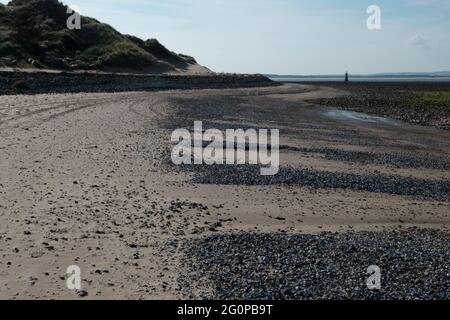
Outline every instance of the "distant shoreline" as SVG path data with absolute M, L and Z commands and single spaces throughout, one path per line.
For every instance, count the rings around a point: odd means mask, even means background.
M 355 83 L 361 82 L 366 83 L 374 82 L 379 83 L 399 83 L 406 82 L 410 83 L 412 82 L 416 83 L 445 82 L 450 82 L 450 77 L 432 76 L 427 77 L 425 76 L 419 76 L 415 77 L 411 76 L 350 76 L 349 81 Z M 329 83 L 344 82 L 344 76 L 300 76 L 296 77 L 292 76 L 269 76 L 270 79 L 277 82 L 290 83 Z

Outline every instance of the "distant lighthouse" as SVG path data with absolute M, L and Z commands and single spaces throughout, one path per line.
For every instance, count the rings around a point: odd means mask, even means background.
M 346 72 L 345 75 L 345 82 L 349 82 L 348 72 Z

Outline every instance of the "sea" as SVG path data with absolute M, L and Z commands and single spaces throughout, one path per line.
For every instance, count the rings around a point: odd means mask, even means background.
M 366 76 L 368 77 L 363 76 L 351 77 L 350 75 L 349 80 L 351 82 L 415 82 L 421 83 L 426 82 L 450 82 L 450 77 L 423 77 L 419 76 L 415 77 L 380 77 L 378 76 L 374 77 Z M 344 82 L 344 76 L 328 76 L 324 77 L 318 76 L 273 76 L 272 75 L 268 77 L 273 81 L 282 82 Z

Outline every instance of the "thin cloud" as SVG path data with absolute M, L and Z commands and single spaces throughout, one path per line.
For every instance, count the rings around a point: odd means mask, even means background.
M 428 40 L 423 37 L 424 36 L 418 35 L 414 35 L 409 41 L 409 43 L 413 46 L 418 48 L 427 50 L 431 49 L 431 47 Z

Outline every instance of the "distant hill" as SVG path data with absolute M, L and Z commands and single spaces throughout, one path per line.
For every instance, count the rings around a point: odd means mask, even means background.
M 448 77 L 450 76 L 450 72 L 448 71 L 443 71 L 441 72 L 413 72 L 393 73 L 380 73 L 372 75 L 370 76 L 383 77 Z
M 172 52 L 166 48 L 155 39 L 145 41 L 133 36 L 121 34 L 110 26 L 88 17 L 81 17 L 81 30 L 68 30 L 67 25 L 68 16 L 66 6 L 57 0 L 13 0 L 6 5 L 0 4 L 0 67 L 70 70 L 93 70 L 113 72 L 150 73 L 210 73 L 208 69 L 198 65 L 194 58 Z

